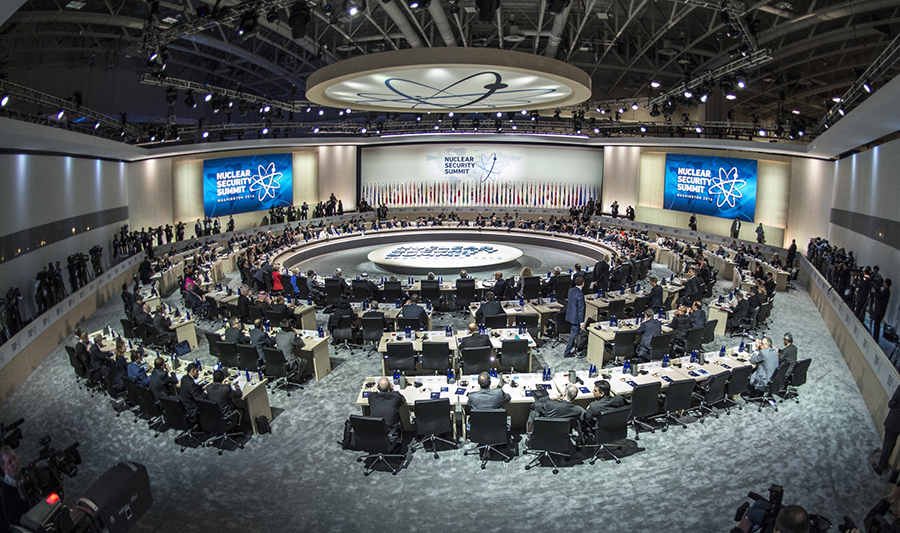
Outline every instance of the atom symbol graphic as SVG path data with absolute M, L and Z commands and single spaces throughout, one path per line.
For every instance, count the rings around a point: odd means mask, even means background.
M 480 181 L 484 182 L 491 178 L 494 174 L 499 174 L 499 170 L 495 171 L 494 169 L 497 159 L 496 153 L 493 153 L 486 158 L 484 154 L 481 155 L 481 161 L 477 163 L 475 168 L 484 171 Z
M 258 175 L 251 177 L 252 181 L 249 188 L 250 192 L 255 192 L 259 191 L 258 201 L 261 202 L 269 196 L 274 200 L 275 198 L 275 191 L 280 188 L 279 180 L 283 177 L 283 173 L 276 171 L 274 163 L 270 163 L 268 167 L 258 166 Z
M 741 189 L 746 185 L 746 181 L 738 179 L 738 175 L 737 168 L 733 167 L 727 171 L 720 167 L 719 174 L 718 180 L 709 188 L 709 193 L 716 196 L 717 207 L 721 208 L 725 203 L 731 208 L 735 208 L 735 200 L 742 197 Z
M 556 88 L 509 89 L 507 84 L 503 83 L 502 76 L 496 72 L 485 71 L 466 77 L 443 88 L 435 87 L 415 81 L 401 78 L 388 78 L 384 83 L 390 94 L 368 93 L 357 93 L 359 99 L 356 103 L 365 104 L 393 105 L 404 104 L 413 107 L 426 106 L 444 109 L 458 109 L 472 106 L 478 103 L 488 108 L 505 107 L 516 105 L 526 105 L 534 102 L 535 98 L 557 92 Z

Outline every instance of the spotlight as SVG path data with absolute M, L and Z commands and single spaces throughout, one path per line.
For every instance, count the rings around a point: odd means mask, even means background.
M 518 129 L 516 124 L 513 124 L 511 127 L 512 130 L 516 130 Z
M 269 113 L 271 109 L 271 106 L 267 104 L 262 107 L 262 112 L 265 113 Z
M 600 130 L 598 127 L 594 127 L 593 130 L 594 133 L 597 134 L 601 131 Z
M 623 107 L 619 107 L 617 111 L 620 115 L 621 114 L 625 113 L 625 108 Z
M 700 88 L 699 99 L 701 103 L 705 103 L 708 101 L 710 94 L 710 90 L 708 85 L 704 85 Z
M 368 132 L 368 128 L 366 126 L 362 126 L 360 130 L 360 133 L 364 134 Z
M 736 100 L 737 96 L 735 94 L 731 93 L 726 93 L 725 95 L 726 99 L 731 100 Z
M 792 114 L 798 115 L 802 114 L 801 113 L 799 109 L 794 109 L 793 111 L 792 109 Z
M 214 95 L 210 92 L 205 95 L 204 100 L 205 102 L 209 102 L 212 98 L 213 96 Z
M 8 104 L 10 96 L 6 93 L 4 93 L 0 99 L 0 107 L 4 107 Z
M 453 116 L 454 118 L 455 113 L 453 111 L 449 111 L 447 115 L 452 118 Z
M 641 125 L 640 130 L 642 133 L 646 133 L 647 130 L 645 126 L 642 126 Z
M 658 104 L 653 104 L 651 111 L 649 114 L 652 117 L 659 117 L 661 113 L 660 112 Z
M 95 130 L 99 129 L 100 125 L 100 122 L 95 122 L 94 127 L 93 129 Z
M 639 105 L 635 102 L 633 102 L 631 106 L 632 110 L 636 110 L 635 111 L 639 109 Z
M 872 88 L 870 82 L 867 80 L 863 82 L 862 86 L 864 90 L 868 93 L 870 93 L 872 92 Z
M 692 98 L 693 94 L 691 90 L 686 88 L 683 94 L 685 98 Z
M 480 124 L 478 119 L 474 119 L 473 122 L 473 130 L 477 132 Z
M 653 80 L 654 81 L 650 81 L 650 86 L 653 88 L 658 88 L 662 85 L 661 84 L 659 81 Z
M 254 12 L 246 12 L 242 17 L 239 24 L 238 31 L 238 35 L 242 36 L 251 33 L 255 28 L 257 21 L 257 14 Z
M 538 112 L 535 111 L 530 114 L 530 118 L 532 122 L 536 122 L 539 117 L 539 116 Z
M 528 111 L 526 109 L 522 109 L 520 113 L 522 114 L 520 115 L 524 115 L 523 116 L 528 114 Z
M 266 15 L 266 19 L 269 24 L 273 24 L 276 23 L 279 17 L 279 14 L 277 9 L 273 8 L 268 11 Z
M 735 82 L 738 88 L 742 89 L 746 88 L 747 83 L 746 80 L 746 76 L 740 73 L 735 75 Z
M 439 124 L 435 124 L 433 128 L 434 130 L 438 130 L 440 129 L 440 125 Z
M 418 8 L 426 9 L 430 6 L 431 0 L 407 0 L 407 4 L 410 9 L 420 9 Z
M 695 129 L 696 132 L 698 133 L 702 133 L 702 127 L 698 126 Z
M 269 128 L 267 127 L 263 127 L 262 132 L 263 136 L 264 135 L 268 134 L 269 130 Z
M 422 120 L 422 115 L 420 114 L 416 114 L 415 116 L 415 120 L 418 122 Z
M 498 118 L 502 118 L 503 113 L 501 112 L 497 112 L 496 115 Z
M 762 129 L 761 128 L 758 132 L 758 135 L 761 137 L 765 137 L 767 134 L 766 130 Z
M 834 96 L 836 97 L 832 97 L 832 101 L 836 103 L 840 103 L 842 101 L 842 97 L 840 96 Z
M 324 109 L 320 109 L 318 112 L 319 115 L 322 116 L 324 115 Z
M 56 118 L 57 120 L 61 120 L 63 118 L 65 114 L 65 110 L 61 108 L 57 111 Z
M 598 112 L 599 111 L 601 115 L 604 115 L 609 112 L 607 109 L 602 109 L 598 108 Z
M 292 38 L 296 40 L 302 38 L 305 34 L 305 30 L 311 19 L 311 14 L 309 9 L 304 2 L 296 2 L 290 11 L 290 14 L 288 18 L 288 24 L 291 29 Z
M 451 123 L 451 131 L 456 131 L 456 130 L 459 125 L 459 120 L 454 119 Z
M 313 129 L 313 133 L 319 133 L 320 129 L 318 126 L 315 126 Z
M 838 112 L 839 112 L 841 116 L 845 116 L 845 110 L 842 106 L 838 108 Z
M 171 106 L 175 103 L 178 97 L 177 89 L 173 87 L 169 87 L 166 91 L 165 101 Z
M 357 15 L 364 7 L 362 0 L 345 0 L 343 8 L 346 13 L 351 17 Z
M 202 138 L 207 139 L 209 135 L 209 132 L 207 131 L 203 131 L 202 134 Z

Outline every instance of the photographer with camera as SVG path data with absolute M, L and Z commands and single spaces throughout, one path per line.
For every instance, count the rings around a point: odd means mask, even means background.
M 765 500 L 758 500 L 750 508 L 745 511 L 739 523 L 730 533 L 749 533 L 756 527 L 765 533 L 771 532 L 778 533 L 809 533 L 811 517 L 801 506 L 793 505 L 782 507 L 778 513 L 773 526 L 767 527 L 768 518 L 775 505 Z M 760 501 L 772 506 L 765 509 L 759 505 Z
M 9 446 L 2 446 L 0 450 L 0 465 L 3 471 L 3 479 L 0 483 L 0 507 L 2 507 L 2 520 L 0 520 L 0 532 L 11 531 L 11 526 L 19 525 L 22 515 L 29 511 L 31 506 L 24 496 L 20 483 L 22 479 L 21 467 L 14 450 Z

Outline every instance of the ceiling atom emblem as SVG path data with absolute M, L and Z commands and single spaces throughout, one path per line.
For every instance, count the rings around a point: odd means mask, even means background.
M 557 60 L 525 53 L 489 49 L 455 48 L 433 48 L 384 52 L 351 58 L 319 69 L 308 79 L 306 99 L 325 106 L 360 110 L 383 111 L 502 111 L 539 110 L 580 103 L 591 97 L 590 77 L 578 68 Z

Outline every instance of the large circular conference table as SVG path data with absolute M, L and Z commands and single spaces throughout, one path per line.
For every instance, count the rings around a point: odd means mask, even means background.
M 507 267 L 514 264 L 523 253 L 514 246 L 519 245 L 545 248 L 578 254 L 597 260 L 619 254 L 611 244 L 578 236 L 534 230 L 445 226 L 430 226 L 418 228 L 394 228 L 375 231 L 357 232 L 301 243 L 280 252 L 272 259 L 271 263 L 281 263 L 287 270 L 306 261 L 328 255 L 371 246 L 383 246 L 369 254 L 369 259 L 385 270 L 403 274 L 423 274 L 428 271 L 439 272 L 457 272 L 462 268 L 485 267 Z M 408 262 L 388 259 L 389 252 L 401 249 L 423 248 L 452 249 L 460 246 L 476 248 L 492 248 L 498 251 L 492 260 L 485 252 L 457 258 L 434 257 Z

